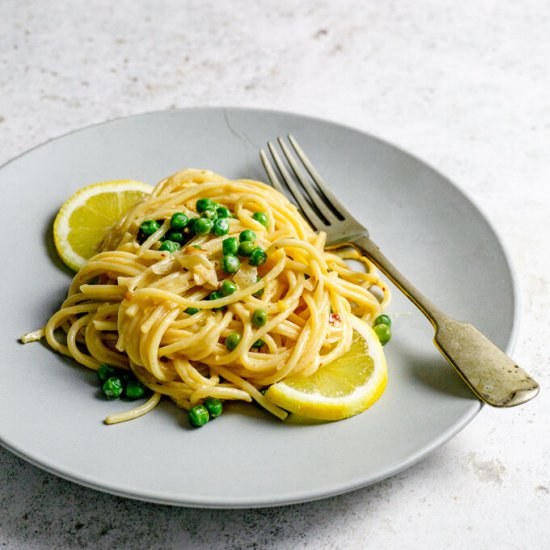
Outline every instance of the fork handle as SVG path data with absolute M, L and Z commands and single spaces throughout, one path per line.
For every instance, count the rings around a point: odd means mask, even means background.
M 477 397 L 486 403 L 495 407 L 510 407 L 524 403 L 536 396 L 539 390 L 539 385 L 509 357 L 472 325 L 458 321 L 445 314 L 412 285 L 385 256 L 377 245 L 368 236 L 359 236 L 348 244 L 369 258 L 425 315 L 435 328 L 434 343 L 445 358 L 457 371 Z

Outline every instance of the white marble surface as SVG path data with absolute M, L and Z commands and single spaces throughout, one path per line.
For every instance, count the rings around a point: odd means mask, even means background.
M 550 205 L 550 4 L 545 0 L 474 0 L 364 1 L 343 0 L 232 2 L 164 0 L 150 1 L 3 0 L 0 4 L 0 164 L 45 140 L 95 122 L 140 112 L 204 105 L 256 106 L 301 112 L 353 125 L 405 148 L 445 173 L 481 207 L 504 241 L 516 269 L 521 296 L 521 323 L 514 358 L 541 382 L 541 396 L 525 406 L 509 410 L 484 409 L 460 434 L 417 466 L 375 486 L 324 501 L 275 509 L 226 511 L 181 509 L 141 503 L 99 493 L 53 477 L 0 449 L 0 546 L 4 548 L 257 548 L 545 549 L 550 535 L 550 452 L 549 411 L 550 269 L 548 216 Z

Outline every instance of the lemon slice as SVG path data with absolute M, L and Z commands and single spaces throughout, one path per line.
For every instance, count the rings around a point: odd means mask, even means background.
M 354 330 L 352 345 L 349 351 L 333 361 L 320 367 L 317 372 L 308 377 L 290 377 L 271 386 L 266 393 L 266 397 L 282 408 L 305 417 L 326 420 L 339 420 L 353 416 L 364 411 L 380 398 L 385 388 L 387 381 L 387 367 L 382 347 L 376 335 L 369 325 L 354 317 L 352 323 Z
M 92 184 L 81 189 L 71 196 L 62 206 L 55 219 L 53 228 L 54 242 L 58 253 L 63 262 L 74 271 L 78 271 L 87 260 L 97 253 L 100 244 L 108 230 L 133 206 L 140 201 L 151 192 L 152 186 L 142 182 L 131 180 L 114 180 Z

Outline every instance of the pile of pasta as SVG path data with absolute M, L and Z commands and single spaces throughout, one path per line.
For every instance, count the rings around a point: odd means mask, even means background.
M 230 180 L 206 170 L 184 170 L 159 182 L 148 197 L 130 210 L 108 233 L 97 255 L 91 258 L 74 277 L 66 299 L 47 324 L 44 333 L 51 348 L 96 371 L 102 363 L 129 370 L 153 392 L 147 403 L 114 419 L 124 421 L 152 409 L 163 394 L 186 410 L 210 397 L 226 400 L 255 401 L 282 419 L 287 414 L 264 397 L 262 389 L 292 375 L 308 376 L 349 349 L 352 341 L 351 316 L 356 316 L 371 324 L 389 300 L 389 290 L 372 265 L 352 249 L 338 252 L 325 251 L 325 233 L 315 233 L 288 199 L 268 185 L 252 180 Z M 197 200 L 206 197 L 230 210 L 228 234 L 189 235 L 189 240 L 174 252 L 160 250 L 172 216 L 179 211 L 190 218 L 197 217 Z M 237 272 L 229 275 L 221 269 L 223 240 L 249 229 L 255 233 L 257 245 L 267 253 L 266 262 L 255 266 L 243 259 Z M 227 296 L 212 295 L 227 278 L 235 283 L 236 291 Z M 268 312 L 264 326 L 257 327 L 250 321 L 254 311 L 260 308 Z M 147 238 L 139 232 L 142 222 L 156 220 L 158 229 Z M 352 270 L 346 261 L 351 258 L 364 262 L 366 270 Z M 226 345 L 227 336 L 236 332 L 241 338 L 233 350 Z M 253 217 L 258 211 L 267 214 L 265 225 Z M 261 339 L 261 347 L 253 345 Z

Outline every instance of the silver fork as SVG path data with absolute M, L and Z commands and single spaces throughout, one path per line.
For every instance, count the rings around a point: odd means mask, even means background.
M 320 176 L 295 139 L 289 135 L 288 139 L 293 149 L 293 154 L 282 138 L 277 138 L 280 148 L 294 175 L 289 172 L 273 144 L 269 141 L 268 148 L 286 189 L 273 168 L 264 150 L 260 150 L 260 157 L 272 186 L 282 193 L 290 192 L 302 213 L 316 231 L 326 231 L 328 246 L 334 248 L 345 246 L 352 246 L 371 260 L 420 310 L 432 324 L 435 330 L 434 343 L 441 353 L 456 370 L 479 399 L 495 407 L 510 407 L 524 403 L 536 396 L 539 390 L 538 384 L 510 358 L 472 325 L 457 321 L 444 313 L 411 284 L 385 256 L 370 238 L 368 232 L 348 211 L 335 196 Z M 296 156 L 310 176 L 304 176 Z

